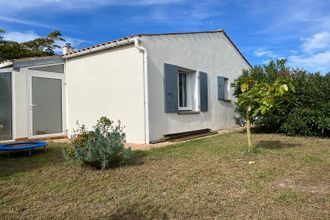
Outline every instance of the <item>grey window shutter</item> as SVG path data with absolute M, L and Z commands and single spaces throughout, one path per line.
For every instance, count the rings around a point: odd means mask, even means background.
M 208 110 L 208 78 L 207 73 L 201 72 L 199 72 L 199 76 L 200 90 L 200 111 L 205 112 L 209 111 Z
M 177 66 L 170 64 L 166 64 L 165 62 L 164 67 L 164 75 L 165 75 L 164 79 L 165 85 L 164 84 L 165 90 L 165 112 L 168 113 L 173 113 L 178 112 L 178 91 L 177 72 Z
M 220 76 L 218 76 L 218 100 L 224 100 L 225 98 L 225 78 Z

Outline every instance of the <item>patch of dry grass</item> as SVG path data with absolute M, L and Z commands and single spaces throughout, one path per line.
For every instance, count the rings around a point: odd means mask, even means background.
M 234 218 L 285 219 L 330 219 L 330 199 L 330 139 L 292 137 L 270 134 L 255 134 L 255 141 L 259 147 L 259 153 L 255 155 L 246 154 L 245 135 L 241 133 L 220 135 L 138 153 L 139 159 L 136 164 L 111 170 L 103 171 L 82 168 L 73 163 L 64 161 L 61 152 L 62 145 L 52 145 L 47 153 L 39 152 L 29 159 L 24 153 L 8 159 L 4 155 L 0 157 L 0 217 L 5 218 L 78 218 L 147 219 L 154 218 L 159 219 L 176 218 L 180 219 L 193 218 L 230 219 Z

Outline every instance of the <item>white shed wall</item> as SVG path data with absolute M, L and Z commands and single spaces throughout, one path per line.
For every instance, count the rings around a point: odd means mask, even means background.
M 13 139 L 28 138 L 28 105 L 27 82 L 27 68 L 22 68 L 19 70 L 15 70 L 12 68 L 7 68 L 5 69 L 1 69 L 0 72 L 11 72 L 12 80 L 12 99 L 13 105 L 12 111 L 13 117 L 12 121 L 13 125 L 12 130 L 13 128 Z
M 127 133 L 127 142 L 134 143 L 145 143 L 145 137 L 144 106 L 143 59 L 143 54 L 132 45 L 117 48 L 68 59 L 65 66 L 67 89 L 67 125 L 69 134 L 72 134 L 73 129 L 76 129 L 76 123 L 78 120 L 80 124 L 85 124 L 87 128 L 91 128 L 101 116 L 106 116 L 115 121 L 120 120 L 125 127 L 124 131 Z
M 225 102 L 217 99 L 217 76 L 223 76 L 229 78 L 229 84 L 242 73 L 242 69 L 250 68 L 248 64 L 222 32 L 218 33 L 185 34 L 173 35 L 147 36 L 142 37 L 143 43 L 148 51 L 149 96 L 150 128 L 150 140 L 156 140 L 160 138 L 165 134 L 181 132 L 208 128 L 215 130 L 226 128 L 234 127 L 235 123 L 233 118 L 234 102 L 232 95 L 232 102 Z M 198 114 L 194 114 L 180 115 L 176 113 L 165 113 L 164 100 L 164 63 L 168 63 L 187 68 L 208 73 L 208 112 L 202 112 Z
M 28 119 L 28 72 L 28 68 L 21 68 L 19 72 L 14 71 L 14 77 L 15 83 L 14 81 L 15 106 L 14 115 L 15 113 L 16 129 L 16 138 L 26 138 L 30 135 L 28 135 L 29 130 Z

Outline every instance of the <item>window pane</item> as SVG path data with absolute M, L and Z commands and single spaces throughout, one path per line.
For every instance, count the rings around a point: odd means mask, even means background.
M 187 107 L 187 80 L 186 76 L 187 77 L 185 73 L 179 72 L 179 107 Z
M 11 73 L 0 73 L 0 140 L 11 140 L 12 138 L 12 94 Z
M 182 107 L 183 103 L 182 102 L 182 95 L 183 97 L 182 88 L 182 83 L 183 85 L 182 80 L 182 75 L 183 74 L 179 73 L 179 107 Z
M 34 104 L 33 111 L 33 134 L 36 135 L 49 134 L 58 133 L 62 133 L 62 81 L 59 79 L 42 78 L 38 77 L 32 77 L 32 103 Z
M 64 64 L 59 64 L 61 65 L 57 65 L 45 66 L 39 67 L 29 68 L 29 70 L 40 71 L 51 72 L 60 73 L 64 73 Z
M 187 107 L 187 75 L 185 74 L 183 74 L 183 83 L 184 81 L 183 86 L 184 95 L 183 98 L 183 107 Z
M 225 100 L 229 100 L 229 80 L 230 79 L 226 78 L 224 80 L 224 98 Z

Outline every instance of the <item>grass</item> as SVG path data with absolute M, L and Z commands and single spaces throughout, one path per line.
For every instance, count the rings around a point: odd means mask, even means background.
M 37 152 L 30 159 L 25 153 L 17 154 L 10 158 L 0 154 L 0 218 L 27 218 L 31 219 L 68 218 L 148 219 L 152 218 L 161 219 L 173 218 L 180 219 L 192 218 L 225 219 L 257 218 L 262 219 L 330 219 L 330 139 L 291 137 L 272 134 L 254 134 L 255 142 L 259 147 L 257 155 L 246 154 L 246 136 L 240 132 L 195 140 L 162 148 L 137 153 L 139 160 L 136 164 L 106 171 L 94 170 L 88 167 L 82 168 L 75 163 L 63 161 L 61 145 L 51 145 L 47 153 Z

